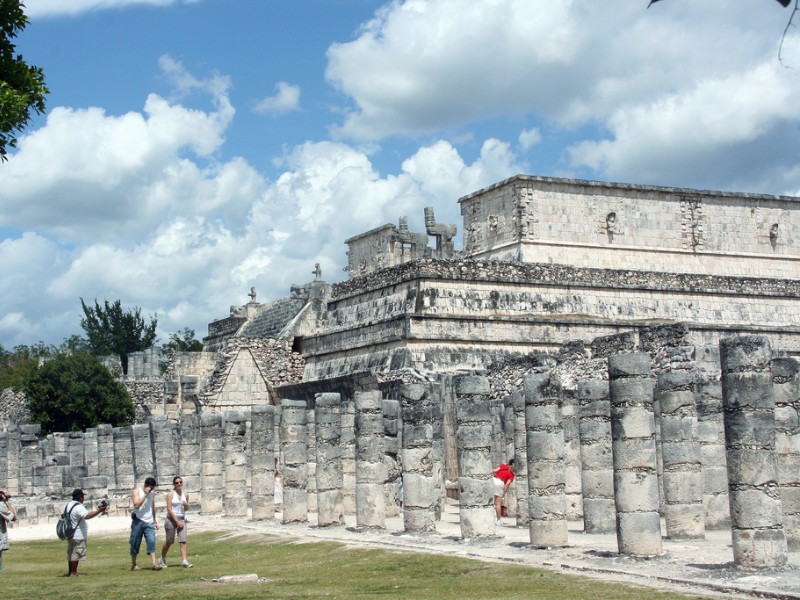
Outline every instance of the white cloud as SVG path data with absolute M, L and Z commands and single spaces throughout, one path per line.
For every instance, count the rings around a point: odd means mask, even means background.
M 25 0 L 25 12 L 30 17 L 41 17 L 67 15 L 73 15 L 94 10 L 112 9 L 138 5 L 165 6 L 176 4 L 194 4 L 200 0 Z
M 533 128 L 531 129 L 523 130 L 520 134 L 518 140 L 521 147 L 525 150 L 527 150 L 539 143 L 542 139 L 541 131 L 537 128 Z
M 257 113 L 264 113 L 277 115 L 298 110 L 300 109 L 300 87 L 282 81 L 277 83 L 275 87 L 276 91 L 275 95 L 263 99 L 256 104 L 253 110 Z

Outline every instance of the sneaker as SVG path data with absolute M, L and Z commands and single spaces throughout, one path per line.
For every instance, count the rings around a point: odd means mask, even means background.
M 158 566 L 162 568 L 167 568 L 168 566 L 163 558 L 164 557 L 160 558 L 159 557 Z
M 158 571 L 162 570 L 162 566 L 158 564 L 157 564 L 151 568 L 153 569 L 151 570 Z
M 497 527 L 498 526 L 502 526 L 502 520 L 498 519 L 496 522 Z
M 183 561 L 182 563 L 182 567 L 187 568 L 192 568 L 193 566 L 192 564 L 187 561 Z
M 140 569 L 141 568 L 137 565 L 132 565 L 131 570 L 132 571 L 139 571 Z

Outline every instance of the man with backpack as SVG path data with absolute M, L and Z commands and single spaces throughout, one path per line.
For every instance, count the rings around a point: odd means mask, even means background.
M 78 565 L 80 560 L 85 560 L 86 556 L 88 529 L 86 521 L 106 511 L 108 504 L 102 503 L 94 510 L 90 512 L 83 504 L 86 494 L 80 489 L 75 489 L 72 493 L 72 501 L 66 505 L 64 511 L 69 514 L 68 527 L 75 533 L 67 539 L 67 551 L 69 572 L 66 576 L 75 577 L 86 575 L 78 572 Z

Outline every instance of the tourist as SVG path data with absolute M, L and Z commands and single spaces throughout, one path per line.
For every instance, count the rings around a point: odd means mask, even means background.
M 2 570 L 2 562 L 3 552 L 10 549 L 7 530 L 7 523 L 16 520 L 16 512 L 10 501 L 10 497 L 6 490 L 0 490 L 0 573 Z
M 511 459 L 508 464 L 502 464 L 493 471 L 494 495 L 494 501 L 496 516 L 496 525 L 502 525 L 502 503 L 511 484 L 514 481 L 516 472 L 515 464 L 515 460 Z
M 183 568 L 190 568 L 194 566 L 187 560 L 187 532 L 185 511 L 188 504 L 188 496 L 183 490 L 183 479 L 177 475 L 173 480 L 173 489 L 168 493 L 166 501 L 167 515 L 164 525 L 166 540 L 162 548 L 159 563 L 160 568 L 167 568 L 166 557 L 172 544 L 175 542 L 176 534 L 180 549 Z
M 142 488 L 135 488 L 132 492 L 132 503 L 133 501 L 131 532 L 130 539 L 131 571 L 138 571 L 137 558 L 143 536 L 146 542 L 146 550 L 151 559 L 152 570 L 160 570 L 161 566 L 157 562 L 155 541 L 158 524 L 155 519 L 155 510 L 154 505 L 156 482 L 153 477 L 147 477 Z
M 94 510 L 90 512 L 84 505 L 85 495 L 81 489 L 75 489 L 72 493 L 72 499 L 63 510 L 68 513 L 70 521 L 69 527 L 74 530 L 73 538 L 67 539 L 68 577 L 76 577 L 86 575 L 77 571 L 79 562 L 86 559 L 87 551 L 88 527 L 86 521 L 106 511 L 108 503 L 104 501 Z

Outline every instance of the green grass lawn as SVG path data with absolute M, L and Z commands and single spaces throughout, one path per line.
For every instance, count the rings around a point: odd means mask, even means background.
M 141 572 L 130 572 L 127 538 L 124 534 L 90 537 L 87 560 L 78 569 L 88 575 L 80 578 L 66 578 L 66 543 L 60 541 L 12 542 L 12 549 L 4 554 L 0 585 L 4 598 L 27 599 L 51 599 L 78 598 L 97 600 L 115 598 L 120 600 L 186 598 L 242 598 L 354 598 L 393 597 L 448 600 L 483 599 L 629 599 L 634 600 L 701 598 L 600 582 L 596 580 L 526 567 L 483 562 L 469 559 L 399 551 L 352 549 L 334 542 L 299 543 L 280 538 L 251 534 L 235 537 L 210 533 L 198 533 L 189 538 L 189 554 L 193 569 L 179 568 L 179 546 L 173 546 L 170 555 L 172 567 L 158 572 L 143 568 L 150 563 L 147 555 L 140 555 Z M 210 581 L 220 576 L 255 573 L 266 581 L 256 584 L 221 584 Z

